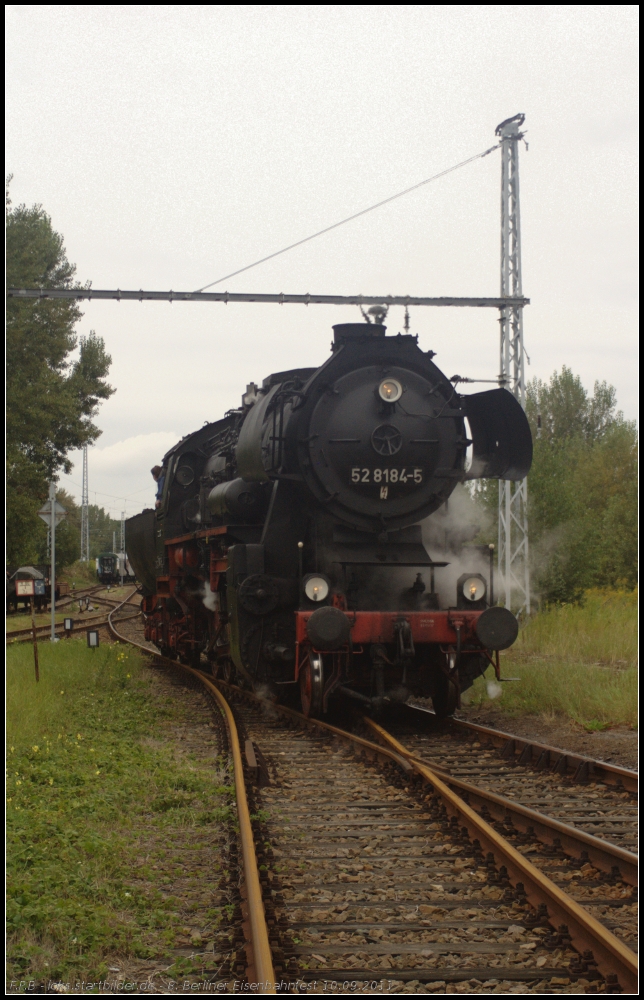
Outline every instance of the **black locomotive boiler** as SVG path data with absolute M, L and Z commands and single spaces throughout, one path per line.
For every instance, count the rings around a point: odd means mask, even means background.
M 163 459 L 164 483 L 161 504 L 126 521 L 127 551 L 142 588 L 146 635 L 164 654 L 198 666 L 206 657 L 214 674 L 285 697 L 298 691 L 305 714 L 321 715 L 341 696 L 373 707 L 414 695 L 431 697 L 437 714 L 448 715 L 458 704 L 459 694 L 491 663 L 517 638 L 517 621 L 508 609 L 489 605 L 485 575 L 466 571 L 448 597 L 435 584 L 448 563 L 432 556 L 423 543 L 423 525 L 445 504 L 458 483 L 477 478 L 523 479 L 531 466 L 532 444 L 528 422 L 517 400 L 504 388 L 461 396 L 411 335 L 388 336 L 381 322 L 335 325 L 331 357 L 320 367 L 280 372 L 248 387 L 240 407 L 182 439 Z M 471 464 L 465 471 L 467 448 L 471 445 Z

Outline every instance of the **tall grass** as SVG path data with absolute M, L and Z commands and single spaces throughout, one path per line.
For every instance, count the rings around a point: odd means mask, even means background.
M 38 644 L 40 681 L 35 683 L 33 648 L 30 643 L 12 645 L 8 651 L 6 673 L 6 688 L 7 738 L 10 743 L 37 741 L 44 734 L 65 728 L 70 719 L 77 717 L 79 702 L 93 698 L 103 685 L 118 685 L 127 680 L 127 673 L 140 672 L 140 658 L 136 652 L 120 653 L 117 647 L 106 645 L 97 649 L 88 650 L 85 640 L 71 639 L 56 643 L 42 642 Z M 128 670 L 123 669 L 127 661 Z
M 501 656 L 501 674 L 503 678 L 516 677 L 520 680 L 502 684 L 498 707 L 509 714 L 544 714 L 568 717 L 590 731 L 617 725 L 637 726 L 637 592 L 588 591 L 582 604 L 556 606 L 543 610 L 530 619 L 521 630 L 516 644 Z M 477 707 L 490 706 L 487 683 L 491 675 L 490 669 L 487 679 L 479 678 L 464 696 L 464 703 Z
M 586 592 L 582 603 L 553 606 L 535 615 L 522 629 L 514 649 L 519 654 L 568 659 L 580 662 L 607 664 L 622 666 L 635 666 L 637 654 L 637 592 L 591 590 Z
M 519 681 L 503 683 L 501 697 L 496 704 L 505 712 L 512 714 L 556 715 L 568 717 L 590 731 L 617 725 L 633 727 L 637 726 L 637 671 L 633 667 L 618 671 L 576 663 L 568 663 L 557 660 L 541 660 L 521 661 L 502 658 L 502 677 L 518 677 Z M 491 703 L 487 693 L 487 681 L 479 677 L 472 688 L 464 696 L 471 706 L 480 706 Z

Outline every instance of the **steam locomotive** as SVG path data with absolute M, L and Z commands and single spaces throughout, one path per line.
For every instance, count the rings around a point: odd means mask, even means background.
M 440 585 L 450 561 L 432 556 L 426 545 L 433 519 L 441 516 L 457 484 L 477 478 L 524 479 L 532 462 L 532 441 L 528 421 L 515 397 L 504 388 L 462 396 L 411 334 L 388 336 L 381 321 L 335 325 L 331 357 L 320 367 L 279 372 L 248 386 L 240 407 L 182 439 L 163 458 L 164 485 L 160 504 L 126 521 L 126 548 L 142 589 L 146 636 L 166 655 L 196 666 L 207 660 L 214 675 L 267 691 L 281 700 L 298 697 L 306 715 L 322 716 L 339 697 L 373 707 L 414 696 L 431 697 L 437 715 L 447 716 L 458 706 L 460 695 L 492 663 L 498 675 L 498 652 L 515 642 L 519 625 L 510 610 L 492 605 L 489 578 L 474 567 L 461 573 L 453 586 Z

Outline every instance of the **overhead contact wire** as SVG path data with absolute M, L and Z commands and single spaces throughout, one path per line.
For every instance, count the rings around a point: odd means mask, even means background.
M 195 290 L 195 293 L 199 293 L 287 252 L 335 229 L 398 199 L 476 160 L 484 157 L 500 147 L 498 143 L 477 154 L 387 198 L 294 243 L 262 258 L 250 264 Z

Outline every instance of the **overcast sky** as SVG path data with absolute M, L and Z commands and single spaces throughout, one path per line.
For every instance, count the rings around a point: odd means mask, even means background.
M 619 405 L 629 419 L 636 417 L 636 79 L 637 5 L 8 5 L 8 167 L 14 204 L 41 202 L 63 238 L 79 279 L 99 288 L 195 289 L 491 146 L 496 124 L 519 111 L 525 113 L 529 150 L 520 150 L 524 293 L 532 300 L 525 312 L 525 345 L 531 360 L 526 376 L 545 378 L 567 364 L 590 390 L 598 378 L 616 385 Z M 319 365 L 327 358 L 333 323 L 360 320 L 356 307 L 94 302 L 85 305 L 80 329 L 102 335 L 113 360 L 109 381 L 118 389 L 96 418 L 104 434 L 90 451 L 90 498 L 116 515 L 151 505 L 154 484 L 148 470 L 178 438 L 237 405 L 247 383 L 288 368 Z M 235 291 L 491 296 L 498 295 L 500 158 L 497 152 L 365 217 L 217 287 Z M 498 374 L 498 315 L 495 310 L 411 309 L 411 327 L 447 375 L 493 378 Z M 80 498 L 81 465 L 77 465 L 60 483 Z M 390 310 L 389 332 L 402 329 L 403 309 Z

